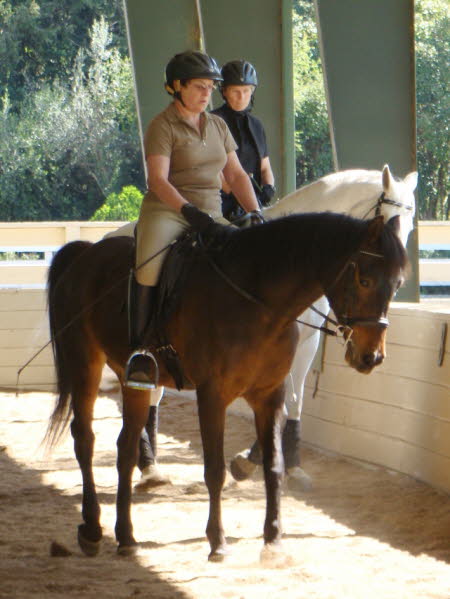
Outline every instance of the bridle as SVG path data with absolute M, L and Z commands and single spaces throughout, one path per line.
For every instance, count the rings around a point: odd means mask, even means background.
M 328 322 L 336 326 L 338 331 L 343 333 L 353 331 L 354 326 L 376 326 L 386 328 L 390 325 L 387 316 L 372 317 L 354 316 L 349 316 L 350 310 L 355 295 L 352 291 L 354 286 L 350 283 L 345 286 L 345 295 L 344 308 L 341 314 L 336 314 L 336 321 L 313 306 L 309 308 L 320 315 Z M 325 292 L 327 296 L 330 290 L 334 287 L 343 276 L 347 276 L 349 280 L 356 280 L 355 274 L 358 267 L 356 256 L 354 254 L 346 264 L 341 272 L 332 284 Z M 356 253 L 356 255 L 361 254 L 366 255 L 380 259 L 385 259 L 382 254 L 360 249 Z M 326 334 L 337 334 L 333 331 L 329 332 L 326 328 Z M 302 322 L 302 324 L 309 326 L 309 323 Z
M 365 220 L 373 209 L 375 212 L 375 216 L 381 215 L 381 208 L 383 204 L 405 209 L 406 210 L 412 212 L 413 208 L 412 206 L 404 203 L 387 198 L 385 192 L 383 191 L 375 203 L 362 218 Z
M 323 332 L 324 334 L 337 337 L 347 335 L 347 342 L 353 332 L 353 327 L 358 326 L 375 326 L 386 328 L 389 326 L 389 321 L 385 316 L 375 317 L 347 316 L 352 302 L 352 285 L 346 287 L 346 296 L 345 307 L 342 315 L 336 315 L 336 320 L 330 317 L 311 305 L 310 308 L 319 315 L 327 322 L 335 326 L 336 330 L 331 329 L 325 326 L 317 326 L 299 319 L 295 318 L 295 322 Z M 264 302 L 239 286 L 219 267 L 207 250 L 200 235 L 198 235 L 199 245 L 202 249 L 207 261 L 213 270 L 233 289 L 240 295 L 249 301 L 269 311 L 273 311 Z M 348 270 L 352 276 L 353 281 L 355 278 L 354 272 L 357 267 L 357 261 L 355 255 L 359 254 L 363 254 L 382 259 L 384 259 L 384 255 L 364 250 L 359 250 L 351 256 L 328 290 L 335 286 Z

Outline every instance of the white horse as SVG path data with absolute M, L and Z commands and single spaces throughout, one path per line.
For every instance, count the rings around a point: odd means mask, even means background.
M 346 214 L 363 219 L 371 218 L 377 214 L 382 214 L 386 221 L 393 216 L 400 215 L 400 238 L 405 246 L 413 225 L 415 206 L 414 190 L 417 184 L 417 172 L 411 172 L 402 180 L 394 179 L 387 165 L 382 171 L 357 169 L 337 172 L 324 177 L 291 193 L 263 211 L 264 217 L 269 220 L 294 213 L 319 212 L 332 211 Z M 299 343 L 290 374 L 287 381 L 285 403 L 287 420 L 283 435 L 283 451 L 289 487 L 305 491 L 311 487 L 311 480 L 300 466 L 300 422 L 303 400 L 305 379 L 319 345 L 320 333 L 315 327 L 321 327 L 325 318 L 312 309 L 308 309 L 299 318 L 305 324 L 299 324 Z M 249 477 L 259 463 L 258 446 L 256 442 L 254 446 L 241 452 L 234 457 L 230 465 L 232 474 L 238 481 Z M 161 474 L 152 467 L 143 473 L 142 487 L 153 485 L 152 477 L 158 478 Z M 329 306 L 326 298 L 322 297 L 312 306 L 323 314 L 328 314 Z M 134 222 L 116 230 L 115 235 L 133 234 Z M 152 391 L 151 405 L 157 407 L 162 396 L 162 389 Z
M 393 216 L 400 215 L 400 237 L 405 248 L 409 234 L 413 228 L 415 209 L 414 191 L 417 184 L 417 172 L 410 173 L 402 180 L 395 180 L 386 164 L 382 171 L 357 169 L 340 171 L 326 176 L 289 194 L 270 207 L 264 210 L 264 217 L 270 219 L 294 213 L 318 212 L 329 211 L 344 213 L 360 219 L 372 218 L 377 214 L 382 214 L 386 221 Z M 303 324 L 299 324 L 299 342 L 290 375 L 287 379 L 285 404 L 287 419 L 283 435 L 283 450 L 288 483 L 291 488 L 306 491 L 311 487 L 311 480 L 300 466 L 300 423 L 305 381 L 318 347 L 320 338 L 320 330 L 310 327 L 321 327 L 324 321 L 324 317 L 310 308 L 299 317 Z M 245 450 L 234 457 L 230 465 L 233 476 L 239 481 L 249 477 L 260 461 L 258 447 L 256 443 L 251 449 Z M 323 314 L 327 314 L 329 310 L 328 302 L 324 296 L 313 304 L 313 308 Z

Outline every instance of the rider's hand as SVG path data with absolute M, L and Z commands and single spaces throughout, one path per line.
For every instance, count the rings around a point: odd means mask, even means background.
M 262 224 L 266 222 L 262 215 L 261 210 L 253 210 L 255 211 L 248 212 L 243 215 L 232 221 L 232 224 L 240 228 L 248 228 L 252 226 Z
M 275 187 L 269 184 L 264 184 L 262 187 L 261 192 L 259 198 L 263 206 L 265 206 L 269 205 L 275 194 Z
M 254 210 L 249 213 L 250 222 L 250 226 L 258 225 L 262 224 L 266 222 L 260 210 Z
M 202 211 L 192 204 L 190 203 L 185 203 L 181 209 L 181 213 L 192 228 L 199 233 L 203 233 L 215 227 L 216 223 L 210 215 Z

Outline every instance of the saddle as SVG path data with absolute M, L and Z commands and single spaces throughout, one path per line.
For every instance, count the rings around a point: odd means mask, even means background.
M 197 233 L 190 229 L 179 236 L 168 252 L 163 264 L 158 284 L 155 291 L 156 295 L 145 337 L 145 345 L 155 347 L 155 351 L 162 360 L 174 380 L 178 391 L 184 387 L 185 378 L 179 357 L 168 336 L 167 327 L 171 317 L 179 306 L 193 264 L 206 252 L 214 254 L 220 253 L 233 231 L 230 227 L 224 226 L 222 231 L 205 239 Z

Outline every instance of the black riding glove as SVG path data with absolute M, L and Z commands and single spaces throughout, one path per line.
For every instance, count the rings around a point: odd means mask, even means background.
M 250 212 L 246 213 L 242 216 L 232 221 L 232 224 L 240 228 L 248 228 L 252 226 L 262 224 L 266 222 L 262 215 L 261 211 L 255 210 Z
M 198 209 L 197 207 L 190 203 L 185 203 L 181 209 L 181 213 L 192 228 L 196 231 L 200 233 L 204 233 L 211 229 L 215 228 L 216 224 L 212 217 L 208 214 Z
M 249 213 L 250 219 L 250 226 L 258 225 L 262 224 L 266 222 L 260 210 L 254 210 Z
M 275 194 L 275 187 L 269 184 L 264 184 L 262 187 L 260 194 L 259 199 L 262 205 L 265 206 L 269 205 Z

